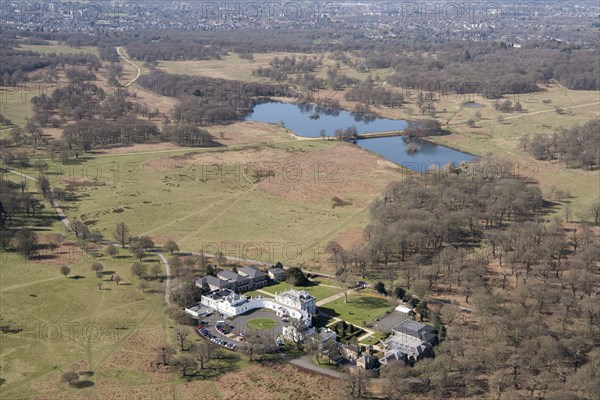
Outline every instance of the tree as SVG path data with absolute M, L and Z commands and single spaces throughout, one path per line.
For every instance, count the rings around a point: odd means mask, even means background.
M 1 231 L 0 229 L 0 249 L 5 252 L 8 248 L 11 242 L 12 238 L 12 234 L 10 231 L 2 229 Z M 0 217 L 2 217 L 2 204 L 0 201 Z M 0 222 L 2 222 L 1 219 Z
M 108 245 L 106 249 L 107 254 L 111 256 L 111 258 L 114 258 L 118 253 L 118 248 L 114 245 L 110 244 L 112 245 Z
M 104 266 L 100 263 L 98 262 L 96 262 L 92 264 L 91 267 L 92 270 L 97 273 L 100 272 L 100 273 L 104 270 Z
M 180 325 L 175 327 L 175 332 L 179 342 L 181 352 L 182 351 L 185 351 L 184 346 L 185 342 L 189 335 L 189 329 L 186 327 Z
M 129 236 L 129 229 L 127 225 L 122 222 L 117 224 L 113 233 L 113 238 L 120 244 L 122 248 L 125 248 L 125 246 L 128 240 Z
M 356 368 L 349 373 L 349 381 L 347 389 L 347 398 L 354 400 L 366 399 L 367 391 L 367 380 L 365 371 L 361 368 Z
M 144 293 L 145 293 L 145 290 L 148 289 L 149 285 L 147 281 L 143 280 L 142 280 L 138 283 L 137 287 Z
M 386 295 L 387 295 L 387 290 L 386 292 L 385 286 L 383 282 L 379 281 L 374 287 L 374 290 L 381 294 Z
M 134 256 L 136 258 L 141 262 L 144 257 L 146 253 L 143 243 L 136 241 L 130 243 L 130 250 L 131 252 Z
M 449 304 L 445 304 L 447 305 L 442 306 L 440 310 L 440 314 L 443 320 L 446 324 L 451 324 L 457 315 L 458 309 L 455 305 Z
M 522 106 L 520 102 L 515 102 L 514 107 L 514 111 L 517 112 L 522 112 L 523 110 Z
M 202 289 L 197 286 L 194 281 L 187 281 L 171 290 L 171 299 L 177 304 L 182 307 L 189 307 L 198 304 L 200 301 L 203 293 Z
M 188 354 L 183 354 L 178 356 L 174 362 L 175 367 L 178 369 L 183 377 L 189 376 L 192 369 L 196 367 L 196 362 L 192 356 Z
M 286 282 L 293 286 L 305 286 L 308 281 L 305 275 L 300 268 L 296 267 L 290 267 L 285 272 L 286 278 Z
M 215 255 L 217 263 L 220 266 L 226 264 L 227 259 L 225 255 L 222 251 L 218 251 Z
M 132 274 L 137 276 L 140 280 L 141 279 L 147 274 L 147 266 L 144 264 L 140 262 L 136 262 L 131 265 L 131 270 Z
M 183 264 L 180 257 L 176 256 L 175 256 L 168 258 L 168 262 L 171 270 L 178 279 L 183 269 Z
M 348 301 L 348 292 L 352 284 L 351 275 L 347 268 L 340 268 L 336 273 L 335 279 L 342 289 L 344 294 L 344 302 L 347 303 Z
M 74 385 L 78 383 L 79 381 L 79 374 L 73 371 L 69 371 L 71 372 L 66 372 L 62 374 L 61 379 L 62 382 L 66 382 L 70 385 Z
M 30 258 L 37 253 L 39 247 L 37 234 L 33 231 L 27 228 L 23 228 L 16 232 L 14 239 L 16 243 L 16 247 L 20 254 L 28 258 Z
M 114 280 L 118 286 L 123 279 L 119 274 L 117 274 L 114 276 Z
M 179 251 L 179 247 L 175 241 L 171 240 L 168 240 L 163 246 L 164 250 L 170 252 L 170 253 L 172 256 L 175 251 Z
M 64 265 L 60 267 L 60 272 L 66 277 L 68 276 L 70 272 L 70 268 L 68 266 L 64 266 Z
M 384 388 L 387 400 L 403 400 L 407 398 L 412 391 L 412 387 L 408 382 L 411 370 L 397 360 L 388 364 L 382 371 L 382 375 L 388 382 Z
M 212 342 L 204 340 L 198 345 L 193 347 L 192 353 L 195 359 L 197 360 L 200 370 L 203 370 L 212 357 L 215 349 L 215 345 Z
M 175 353 L 174 349 L 170 346 L 166 345 L 168 346 L 162 346 L 157 349 L 157 350 L 159 361 L 162 365 L 170 365 L 171 360 L 173 356 Z
M 158 279 L 158 275 L 162 272 L 162 267 L 157 263 L 155 263 L 152 267 L 151 271 L 155 278 L 156 279 Z

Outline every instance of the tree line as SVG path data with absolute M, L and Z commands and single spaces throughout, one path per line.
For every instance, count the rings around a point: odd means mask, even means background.
M 527 151 L 538 160 L 552 160 L 556 159 L 565 164 L 570 168 L 582 168 L 590 170 L 597 169 L 600 165 L 600 120 L 596 119 L 588 122 L 582 125 L 577 124 L 569 128 L 563 128 L 550 134 L 537 133 L 532 136 L 528 135 L 523 135 L 520 140 L 523 150 Z
M 428 303 L 430 321 L 435 324 L 443 323 L 442 343 L 435 348 L 435 358 L 419 361 L 413 369 L 402 365 L 388 365 L 382 372 L 389 381 L 386 393 L 388 399 L 400 399 L 409 394 L 445 398 L 461 397 L 528 398 L 532 396 L 548 399 L 594 398 L 600 388 L 596 383 L 599 376 L 597 339 L 600 332 L 600 307 L 594 297 L 600 287 L 597 261 L 600 257 L 597 232 L 585 223 L 566 226 L 560 218 L 546 219 L 546 205 L 538 186 L 517 177 L 508 178 L 495 173 L 499 168 L 478 168 L 479 172 L 453 169 L 412 179 L 393 185 L 371 208 L 372 221 L 365 230 L 363 245 L 347 250 L 336 243 L 330 243 L 326 248 L 342 277 L 345 271 L 381 279 L 378 289 L 409 300 L 415 305 L 415 298 Z M 461 310 L 455 301 L 439 300 L 446 296 L 466 306 Z

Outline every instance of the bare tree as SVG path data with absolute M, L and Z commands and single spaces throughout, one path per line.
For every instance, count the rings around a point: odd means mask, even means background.
M 122 222 L 117 224 L 113 233 L 113 238 L 120 244 L 122 248 L 125 248 L 125 246 L 128 240 L 129 236 L 129 229 L 127 225 Z
M 141 279 L 146 275 L 147 271 L 147 266 L 144 264 L 140 262 L 136 262 L 131 265 L 131 270 L 132 274 L 136 275 L 140 279 Z
M 192 356 L 188 354 L 183 354 L 178 356 L 174 362 L 175 367 L 178 369 L 183 377 L 189 376 L 194 368 L 197 366 L 196 362 Z
M 162 346 L 157 349 L 158 356 L 159 358 L 159 362 L 163 365 L 169 365 L 175 352 L 173 348 L 167 345 L 168 346 Z
M 156 279 L 158 279 L 159 274 L 162 273 L 162 267 L 157 263 L 155 263 L 152 267 L 151 271 L 155 278 Z
M 200 370 L 203 370 L 208 362 L 210 361 L 213 355 L 215 349 L 215 345 L 211 342 L 207 341 L 201 341 L 200 345 L 194 346 L 192 353 L 195 359 L 197 360 Z
M 70 268 L 67 266 L 61 266 L 60 268 L 60 272 L 66 277 L 68 276 L 70 272 Z
M 176 326 L 175 328 L 175 332 L 179 342 L 181 351 L 184 351 L 184 344 L 189 335 L 189 331 L 186 327 L 182 326 Z
M 114 258 L 118 253 L 118 248 L 114 245 L 110 244 L 112 245 L 108 245 L 106 249 L 107 254 L 111 256 L 111 258 Z
M 349 379 L 347 389 L 347 398 L 354 400 L 359 400 L 367 398 L 367 382 L 366 375 L 365 371 L 361 368 L 355 368 L 349 372 Z

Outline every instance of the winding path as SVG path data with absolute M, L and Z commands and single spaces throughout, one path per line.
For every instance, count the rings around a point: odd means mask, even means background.
M 171 304 L 170 299 L 171 283 L 170 279 L 171 275 L 170 266 L 166 258 L 162 253 L 158 252 L 157 254 L 162 261 L 165 267 L 166 280 L 164 300 L 166 305 L 170 306 Z
M 127 87 L 128 87 L 137 81 L 141 74 L 141 69 L 137 65 L 127 58 L 127 57 L 123 52 L 123 48 L 121 47 L 117 47 L 117 52 L 122 59 L 126 62 L 134 66 L 137 70 L 137 74 L 131 81 L 124 85 L 122 86 Z

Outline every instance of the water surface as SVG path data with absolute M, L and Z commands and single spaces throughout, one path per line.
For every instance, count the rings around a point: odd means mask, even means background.
M 323 130 L 326 136 L 334 136 L 335 129 L 344 129 L 354 126 L 359 134 L 400 130 L 404 129 L 407 121 L 382 118 L 367 119 L 361 118 L 345 110 L 327 110 L 311 104 L 300 104 L 276 102 L 269 102 L 256 105 L 251 113 L 244 120 L 272 123 L 281 123 L 298 135 L 305 137 L 320 137 Z M 415 140 L 407 141 L 403 136 L 357 140 L 356 144 L 400 165 L 422 173 L 431 168 L 440 168 L 450 163 L 457 165 L 463 161 L 472 161 L 474 156 L 423 140 Z

